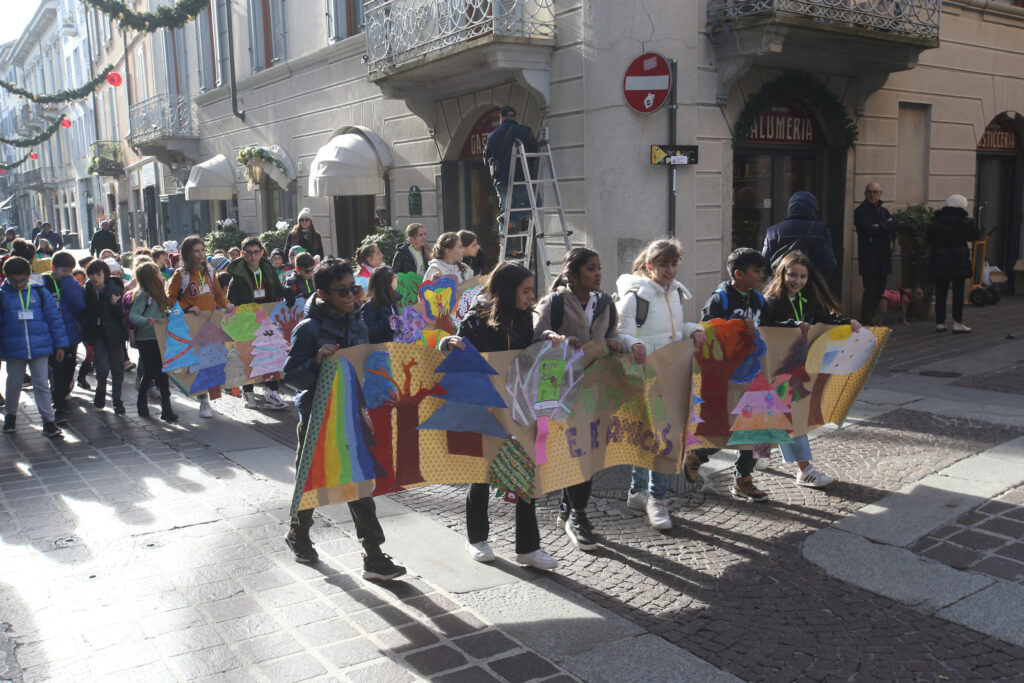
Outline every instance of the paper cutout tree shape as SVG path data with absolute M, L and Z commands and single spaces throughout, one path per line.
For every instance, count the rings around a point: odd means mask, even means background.
M 415 306 L 419 300 L 419 288 L 422 282 L 422 275 L 413 272 L 397 273 L 398 282 L 397 291 L 399 298 L 399 305 L 403 307 L 410 306 Z
M 513 502 L 521 498 L 526 502 L 530 501 L 533 495 L 535 472 L 535 466 L 529 455 L 517 440 L 513 438 L 507 438 L 496 456 L 488 468 L 487 477 L 495 496 Z
M 746 322 L 740 319 L 732 320 L 716 319 L 702 323 L 706 339 L 703 345 L 695 349 L 693 373 L 700 376 L 700 393 L 694 392 L 694 396 L 700 399 L 699 416 L 703 421 L 695 425 L 694 434 L 712 437 L 724 436 L 730 432 L 728 400 L 729 385 L 735 373 L 755 350 L 755 337 L 747 332 Z
M 812 392 L 812 399 L 807 425 L 819 425 L 827 423 L 821 409 L 826 388 L 832 375 L 849 375 L 859 370 L 871 360 L 876 350 L 877 340 L 870 330 L 862 327 L 854 333 L 850 325 L 841 325 L 831 329 L 816 340 L 811 346 L 807 356 L 806 367 L 809 373 L 818 373 Z
M 542 341 L 534 344 L 519 353 L 509 368 L 505 390 L 512 399 L 511 411 L 514 421 L 527 426 L 536 424 L 535 458 L 538 465 L 547 462 L 546 443 L 550 420 L 564 421 L 570 416 L 577 400 L 584 373 L 582 350 L 574 350 L 567 342 L 556 345 L 549 341 Z
M 811 392 L 805 385 L 810 379 L 805 367 L 808 352 L 810 347 L 807 332 L 801 329 L 801 334 L 791 347 L 776 373 L 776 379 L 784 374 L 789 376 L 788 382 L 789 390 L 789 400 L 791 404 L 809 396 Z
M 455 334 L 455 328 L 451 319 L 451 313 L 456 307 L 458 299 L 457 291 L 458 283 L 454 277 L 446 275 L 429 282 L 422 282 L 418 291 L 418 296 L 422 306 L 424 319 L 433 322 L 436 327 L 450 334 Z
M 261 309 L 259 304 L 248 304 L 236 307 L 233 311 L 226 312 L 222 324 L 222 328 L 235 342 L 251 342 L 254 338 L 260 323 L 256 315 L 256 311 Z
M 504 439 L 509 435 L 489 411 L 488 407 L 503 408 L 508 407 L 489 377 L 498 374 L 468 340 L 464 340 L 466 349 L 453 349 L 433 372 L 444 375 L 439 384 L 445 391 L 442 404 L 418 429 L 446 430 L 448 453 L 483 458 L 482 434 Z
M 393 406 L 392 399 L 394 395 L 393 390 L 391 356 L 387 351 L 379 350 L 370 353 L 365 360 L 363 390 L 372 431 L 374 435 L 373 455 L 382 472 L 375 482 L 374 495 L 404 490 L 395 484 L 395 471 L 394 454 L 392 450 L 393 433 L 392 426 Z
M 764 375 L 758 375 L 741 397 L 732 411 L 736 417 L 732 426 L 732 433 L 727 445 L 745 445 L 763 443 L 790 443 L 791 439 L 788 433 L 792 428 L 792 423 L 789 417 L 790 407 L 786 399 L 788 388 L 785 377 L 774 386 L 768 382 Z
M 477 298 L 484 289 L 483 285 L 476 285 L 466 290 L 459 296 L 456 308 L 451 315 L 452 323 L 457 327 L 469 314 L 474 309 Z
M 281 372 L 287 358 L 289 347 L 274 319 L 260 311 L 255 314 L 260 323 L 252 344 L 253 361 L 249 372 L 251 378 L 255 378 Z
M 297 298 L 293 306 L 288 306 L 286 302 L 282 301 L 277 303 L 270 315 L 277 327 L 287 347 L 290 348 L 292 335 L 294 329 L 304 317 L 305 301 L 303 298 Z
M 389 320 L 389 325 L 395 332 L 394 341 L 401 343 L 414 343 L 421 339 L 422 333 L 426 326 L 426 322 L 415 306 L 407 306 L 401 309 L 399 315 L 392 315 Z
M 163 364 L 163 370 L 167 372 L 192 366 L 198 362 L 194 352 L 192 335 L 185 320 L 185 314 L 180 305 L 176 304 L 170 312 L 168 321 L 167 334 Z
M 367 368 L 367 372 L 384 378 L 393 386 L 387 392 L 388 400 L 381 404 L 394 413 L 397 438 L 395 450 L 395 485 L 402 487 L 424 482 L 420 467 L 419 433 L 417 429 L 419 422 L 419 406 L 428 396 L 442 396 L 446 390 L 438 384 L 430 386 L 421 386 L 413 394 L 412 385 L 412 368 L 418 364 L 417 360 L 411 359 L 401 364 L 404 380 L 400 384 L 394 377 L 391 369 L 382 367 Z

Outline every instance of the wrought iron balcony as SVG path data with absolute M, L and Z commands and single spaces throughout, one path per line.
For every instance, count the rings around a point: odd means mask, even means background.
M 86 172 L 91 175 L 112 176 L 119 176 L 124 174 L 122 151 L 120 141 L 95 141 L 90 145 L 89 156 L 89 164 Z
M 134 147 L 156 139 L 182 137 L 198 137 L 196 110 L 193 104 L 185 97 L 172 97 L 168 95 L 158 95 L 132 105 L 129 110 L 129 121 L 130 125 L 129 144 Z
M 22 175 L 20 184 L 28 188 L 33 188 L 38 189 L 47 187 L 55 183 L 55 176 L 52 168 L 48 167 L 39 167 L 25 171 Z
M 137 149 L 140 154 L 155 156 L 162 164 L 181 163 L 183 160 L 198 161 L 198 120 L 196 107 L 188 98 L 180 96 L 159 95 L 134 104 L 129 109 L 130 132 L 128 138 L 129 145 Z
M 506 41 L 515 42 L 539 40 L 548 43 L 555 38 L 554 0 L 366 0 L 364 4 L 365 25 L 371 81 L 379 73 L 425 62 L 432 57 L 442 58 L 449 52 L 476 42 Z
M 937 42 L 939 35 L 939 19 L 941 12 L 941 0 L 708 0 L 708 23 L 713 26 L 721 22 L 727 23 L 749 18 L 766 18 L 784 23 L 815 22 L 835 27 L 915 38 Z

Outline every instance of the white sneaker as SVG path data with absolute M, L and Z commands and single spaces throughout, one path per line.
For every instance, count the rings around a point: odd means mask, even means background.
M 271 410 L 281 410 L 287 408 L 287 404 L 282 400 L 277 391 L 269 390 L 264 393 L 264 408 Z
M 210 399 L 207 397 L 203 397 L 205 398 L 200 399 L 199 416 L 202 418 L 212 418 L 213 414 L 212 407 L 210 403 Z
M 652 498 L 647 499 L 646 510 L 649 521 L 652 527 L 661 530 L 671 529 L 673 524 L 665 501 Z
M 836 481 L 834 478 L 820 472 L 813 465 L 809 465 L 803 470 L 798 472 L 796 479 L 796 483 L 801 486 L 813 488 L 823 488 L 832 484 Z
M 471 543 L 467 541 L 465 545 L 465 549 L 471 558 L 478 562 L 485 563 L 491 562 L 495 560 L 495 556 L 492 550 L 486 541 Z
M 252 392 L 246 392 L 244 391 L 242 392 L 246 408 L 252 409 L 256 409 L 259 407 L 254 393 Z
M 770 458 L 756 458 L 755 461 L 755 469 L 759 471 L 764 471 L 768 469 L 770 464 Z
M 963 334 L 972 332 L 972 328 L 967 326 L 962 323 L 954 321 L 952 325 L 952 334 Z
M 641 511 L 645 511 L 647 502 L 648 495 L 646 491 L 639 491 L 637 492 L 629 492 L 627 500 L 627 509 Z
M 540 548 L 530 553 L 518 554 L 516 558 L 518 563 L 531 566 L 538 569 L 547 570 L 557 569 L 558 563 L 557 559 L 548 554 Z

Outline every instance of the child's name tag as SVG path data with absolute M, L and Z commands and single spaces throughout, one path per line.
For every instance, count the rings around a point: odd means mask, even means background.
M 199 293 L 202 294 L 210 294 L 211 290 L 211 289 L 209 285 L 201 285 L 199 288 Z
M 18 312 L 18 320 L 34 320 L 34 311 L 30 310 L 22 310 Z
M 258 299 L 263 298 L 267 295 L 265 289 L 255 289 L 254 293 L 254 297 Z

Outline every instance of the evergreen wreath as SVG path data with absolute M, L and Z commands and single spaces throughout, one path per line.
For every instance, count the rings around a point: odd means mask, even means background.
M 249 165 L 252 160 L 259 160 L 272 163 L 286 176 L 291 178 L 291 173 L 285 166 L 282 161 L 272 154 L 269 150 L 262 146 L 252 145 L 240 149 L 237 158 L 239 164 L 245 166 Z
M 27 138 L 7 138 L 0 135 L 0 143 L 7 144 L 12 146 L 21 148 L 34 147 L 51 138 L 61 126 L 67 116 L 62 115 L 42 132 L 35 136 Z
M 764 85 L 758 94 L 747 101 L 734 127 L 733 138 L 734 144 L 743 144 L 747 139 L 758 116 L 767 112 L 774 106 L 797 100 L 804 102 L 816 113 L 831 147 L 852 148 L 858 135 L 858 129 L 840 100 L 824 83 L 804 72 L 789 69 L 774 80 Z
M 79 88 L 59 91 L 51 94 L 37 94 L 20 87 L 12 82 L 0 80 L 0 87 L 13 94 L 18 95 L 40 104 L 63 103 L 81 99 L 87 96 L 98 87 L 115 68 L 109 64 L 102 72 Z
M 145 33 L 152 33 L 162 28 L 173 29 L 182 28 L 204 10 L 209 8 L 210 4 L 209 0 L 178 0 L 173 6 L 160 6 L 153 12 L 137 12 L 132 10 L 124 3 L 114 0 L 81 0 L 86 4 L 115 19 L 122 29 L 130 29 Z
M 4 162 L 0 162 L 0 169 L 7 171 L 9 171 L 17 168 L 26 162 L 31 156 L 27 154 L 19 160 L 15 162 L 6 163 Z

